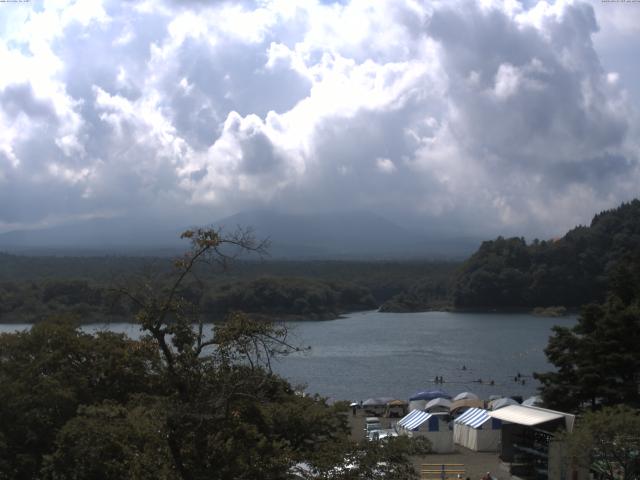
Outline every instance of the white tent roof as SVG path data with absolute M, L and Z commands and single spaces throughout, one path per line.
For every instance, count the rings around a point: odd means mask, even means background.
M 409 402 L 409 411 L 418 410 L 424 410 L 426 406 L 427 402 L 426 400 L 414 400 Z
M 452 403 L 452 401 L 448 399 L 444 398 L 435 398 L 427 403 L 425 407 L 425 409 L 429 409 L 435 407 L 443 407 L 447 409 L 449 409 Z
M 473 428 L 478 428 L 490 419 L 487 411 L 483 409 L 477 408 L 471 408 L 455 419 L 454 423 L 471 426 Z
M 408 430 L 412 430 L 417 428 L 427 421 L 432 415 L 428 413 L 417 410 L 414 410 L 400 420 L 397 424 Z
M 480 398 L 475 394 L 471 392 L 462 392 L 454 397 L 453 400 L 454 401 L 466 399 L 474 399 L 476 400 Z
M 498 419 L 527 426 L 532 426 L 562 418 L 566 415 L 553 411 L 519 405 L 510 405 L 495 411 L 488 412 L 489 416 Z
M 536 395 L 528 398 L 522 402 L 522 405 L 527 406 L 539 406 L 543 404 L 542 398 L 541 397 Z
M 497 410 L 504 407 L 511 405 L 518 405 L 517 401 L 513 399 L 508 397 L 504 397 L 490 402 L 489 406 L 491 410 Z

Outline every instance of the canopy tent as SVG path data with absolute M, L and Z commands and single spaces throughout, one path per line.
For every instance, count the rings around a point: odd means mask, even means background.
M 385 415 L 389 417 L 400 417 L 406 415 L 408 406 L 408 402 L 401 400 L 392 400 L 387 403 L 386 408 Z
M 466 391 L 461 393 L 460 393 L 453 398 L 453 402 L 454 401 L 469 399 L 478 400 L 479 398 L 477 395 L 471 392 Z
M 430 440 L 433 453 L 449 453 L 453 452 L 453 433 L 450 429 L 446 420 L 447 416 L 437 415 L 417 410 L 414 410 L 404 417 L 397 423 L 396 427 L 400 433 L 413 437 L 416 436 L 424 436 Z
M 464 411 L 470 408 L 484 408 L 484 401 L 477 399 L 463 399 L 461 400 L 453 401 L 450 408 L 450 412 L 455 415 Z
M 560 419 L 564 419 L 565 427 L 568 432 L 572 432 L 575 420 L 575 415 L 537 407 L 518 405 L 510 405 L 499 410 L 489 412 L 490 416 L 504 421 L 526 426 L 534 426 Z
M 392 397 L 376 397 L 374 398 L 370 398 L 364 401 L 362 405 L 366 412 L 367 411 L 372 412 L 376 414 L 382 414 L 386 411 L 387 403 L 394 400 Z
M 489 409 L 492 410 L 497 410 L 504 407 L 511 405 L 518 405 L 517 401 L 513 399 L 508 397 L 504 397 L 496 400 L 491 401 L 489 404 Z
M 410 412 L 414 410 L 425 410 L 426 406 L 428 402 L 425 400 L 413 400 L 409 402 L 409 405 L 408 409 Z
M 424 400 L 428 401 L 437 398 L 445 398 L 450 399 L 451 397 L 449 394 L 441 390 L 432 390 L 428 391 L 422 391 L 415 394 L 409 398 L 409 401 L 420 400 Z
M 541 397 L 537 395 L 528 398 L 523 401 L 522 404 L 524 406 L 537 406 L 541 407 L 543 405 L 543 401 Z
M 489 416 L 487 410 L 479 408 L 471 408 L 454 420 L 454 426 L 453 437 L 455 443 L 475 451 L 492 452 L 497 452 L 501 438 L 501 422 Z
M 442 411 L 448 413 L 451 405 L 452 404 L 451 400 L 444 398 L 436 398 L 425 404 L 424 410 L 431 412 Z

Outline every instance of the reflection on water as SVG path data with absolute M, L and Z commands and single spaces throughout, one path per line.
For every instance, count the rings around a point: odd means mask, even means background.
M 416 391 L 435 388 L 433 381 L 436 375 L 444 377 L 444 384 L 437 386 L 454 395 L 462 391 L 471 391 L 486 399 L 491 395 L 520 395 L 526 397 L 536 393 L 537 384 L 531 376 L 533 371 L 544 371 L 550 368 L 543 353 L 553 325 L 569 326 L 575 324 L 575 318 L 544 318 L 521 314 L 481 314 L 434 312 L 408 314 L 382 313 L 373 311 L 353 314 L 334 321 L 289 323 L 291 338 L 295 344 L 312 346 L 310 351 L 285 357 L 275 363 L 274 368 L 294 384 L 306 384 L 309 392 L 337 399 L 364 399 L 374 396 L 391 396 L 405 399 Z M 119 323 L 87 325 L 84 329 L 90 332 L 105 329 L 124 333 L 136 339 L 140 334 L 139 325 Z M 0 331 L 12 331 L 29 327 L 25 325 L 0 325 Z M 513 381 L 518 372 L 524 376 L 525 385 Z M 492 379 L 496 385 L 488 385 Z

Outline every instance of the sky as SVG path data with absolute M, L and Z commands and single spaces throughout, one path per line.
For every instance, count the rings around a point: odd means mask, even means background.
M 547 238 L 589 221 L 595 213 L 636 197 L 640 183 L 640 2 L 624 1 L 411 0 L 115 1 L 90 0 L 0 2 L 0 232 L 38 228 L 104 217 L 175 223 L 207 223 L 243 210 L 264 209 L 294 213 L 349 211 L 372 211 L 411 228 L 490 236 L 512 234 Z

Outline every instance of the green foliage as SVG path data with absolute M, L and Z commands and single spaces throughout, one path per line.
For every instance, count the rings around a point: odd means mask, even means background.
M 93 336 L 81 333 L 70 321 L 55 319 L 35 326 L 28 332 L 0 335 L 0 399 L 0 438 L 4 439 L 3 469 L 8 478 L 34 478 L 41 465 L 43 455 L 50 452 L 58 431 L 74 416 L 79 405 L 105 400 L 124 402 L 132 395 L 155 392 L 160 384 L 155 378 L 159 367 L 159 357 L 156 348 L 149 348 L 148 341 L 134 342 L 121 335 L 106 332 Z
M 462 267 L 457 276 L 453 290 L 454 305 L 459 308 L 527 308 L 556 306 L 577 307 L 590 302 L 600 302 L 604 300 L 607 287 L 607 277 L 611 275 L 613 267 L 640 244 L 640 200 L 635 200 L 595 216 L 589 227 L 578 227 L 570 231 L 561 239 L 549 241 L 535 241 L 529 245 L 521 238 L 500 238 L 482 244 L 480 248 Z
M 372 309 L 378 307 L 369 290 L 359 286 L 323 282 L 315 280 L 299 278 L 281 278 L 271 277 L 258 279 L 251 281 L 222 286 L 214 293 L 203 301 L 203 310 L 218 316 L 224 316 L 233 311 L 241 310 L 247 313 L 273 316 L 284 315 L 295 315 L 304 318 L 312 318 L 316 316 L 327 318 L 335 318 L 338 314 L 350 311 Z
M 98 404 L 79 407 L 76 416 L 69 420 L 57 434 L 53 452 L 45 457 L 41 475 L 45 479 L 56 480 L 87 479 L 104 480 L 121 478 L 139 480 L 174 479 L 178 478 L 167 460 L 169 456 L 163 437 L 164 433 L 163 411 L 147 403 L 123 405 L 109 400 Z
M 409 289 L 394 296 L 381 306 L 380 311 L 387 312 L 411 312 L 424 311 L 449 308 L 451 303 L 450 296 L 450 278 L 425 278 L 410 287 Z
M 603 405 L 625 404 L 640 407 L 640 348 L 640 255 L 626 259 L 613 269 L 612 288 L 606 302 L 601 305 L 592 304 L 584 308 L 577 324 L 573 328 L 556 327 L 545 352 L 550 362 L 557 367 L 557 371 L 536 375 L 542 385 L 542 393 L 546 403 L 559 409 L 576 410 L 587 404 L 593 409 Z
M 258 288 L 261 281 L 271 283 L 271 289 L 290 296 L 293 289 L 299 289 L 302 296 L 287 305 L 273 305 L 274 298 L 262 297 L 258 291 L 248 292 L 248 297 L 259 294 L 253 298 L 255 311 L 266 315 L 275 310 L 278 314 L 326 318 L 339 313 L 376 307 L 396 295 L 401 295 L 384 308 L 391 310 L 394 303 L 405 309 L 421 309 L 425 301 L 428 305 L 448 303 L 448 283 L 458 263 L 420 260 L 414 261 L 271 261 L 235 261 L 233 271 L 218 271 L 195 265 L 198 280 L 193 279 L 183 282 L 180 294 L 191 302 L 201 301 L 199 308 L 220 316 L 220 302 L 239 303 L 233 298 L 239 290 Z M 119 257 L 26 257 L 0 253 L 0 322 L 14 322 L 33 323 L 52 315 L 75 314 L 85 322 L 130 321 L 137 311 L 137 306 L 114 292 L 114 286 L 131 288 L 132 279 L 151 282 L 158 288 L 163 288 L 158 279 L 170 279 L 172 271 L 166 258 Z M 322 305 L 317 302 L 324 297 L 331 303 Z M 412 300 L 404 302 L 404 295 L 411 299 L 419 298 L 419 302 Z M 446 286 L 446 295 L 441 293 Z
M 235 313 L 208 335 L 198 311 L 198 294 L 193 295 L 188 281 L 199 263 L 212 262 L 225 267 L 229 259 L 223 246 L 258 251 L 261 246 L 241 232 L 233 237 L 205 230 L 196 230 L 185 233 L 193 248 L 175 263 L 174 275 L 158 283 L 144 281 L 120 292 L 135 306 L 136 318 L 148 336 L 137 342 L 112 333 L 83 334 L 70 319 L 48 320 L 34 326 L 30 331 L 0 335 L 0 478 L 53 480 L 93 478 L 102 480 L 191 479 L 288 479 L 295 464 L 308 463 L 319 478 L 364 478 L 350 474 L 357 471 L 367 478 L 380 478 L 385 470 L 399 478 L 416 478 L 407 456 L 411 451 L 402 440 L 383 446 L 349 442 L 346 405 L 329 406 L 321 397 L 300 397 L 287 382 L 270 371 L 271 358 L 298 349 L 288 343 L 286 327 L 268 322 L 256 322 L 243 313 Z M 71 288 L 53 288 L 52 297 L 73 295 L 77 288 L 84 289 L 86 285 L 72 283 Z M 361 290 L 347 294 L 347 298 L 360 298 Z M 343 469 L 346 458 L 354 468 Z
M 588 412 L 584 417 L 580 418 L 574 432 L 565 436 L 569 454 L 575 463 L 596 472 L 599 478 L 609 480 L 630 480 L 640 478 L 640 412 L 625 406 L 603 408 L 600 412 Z

